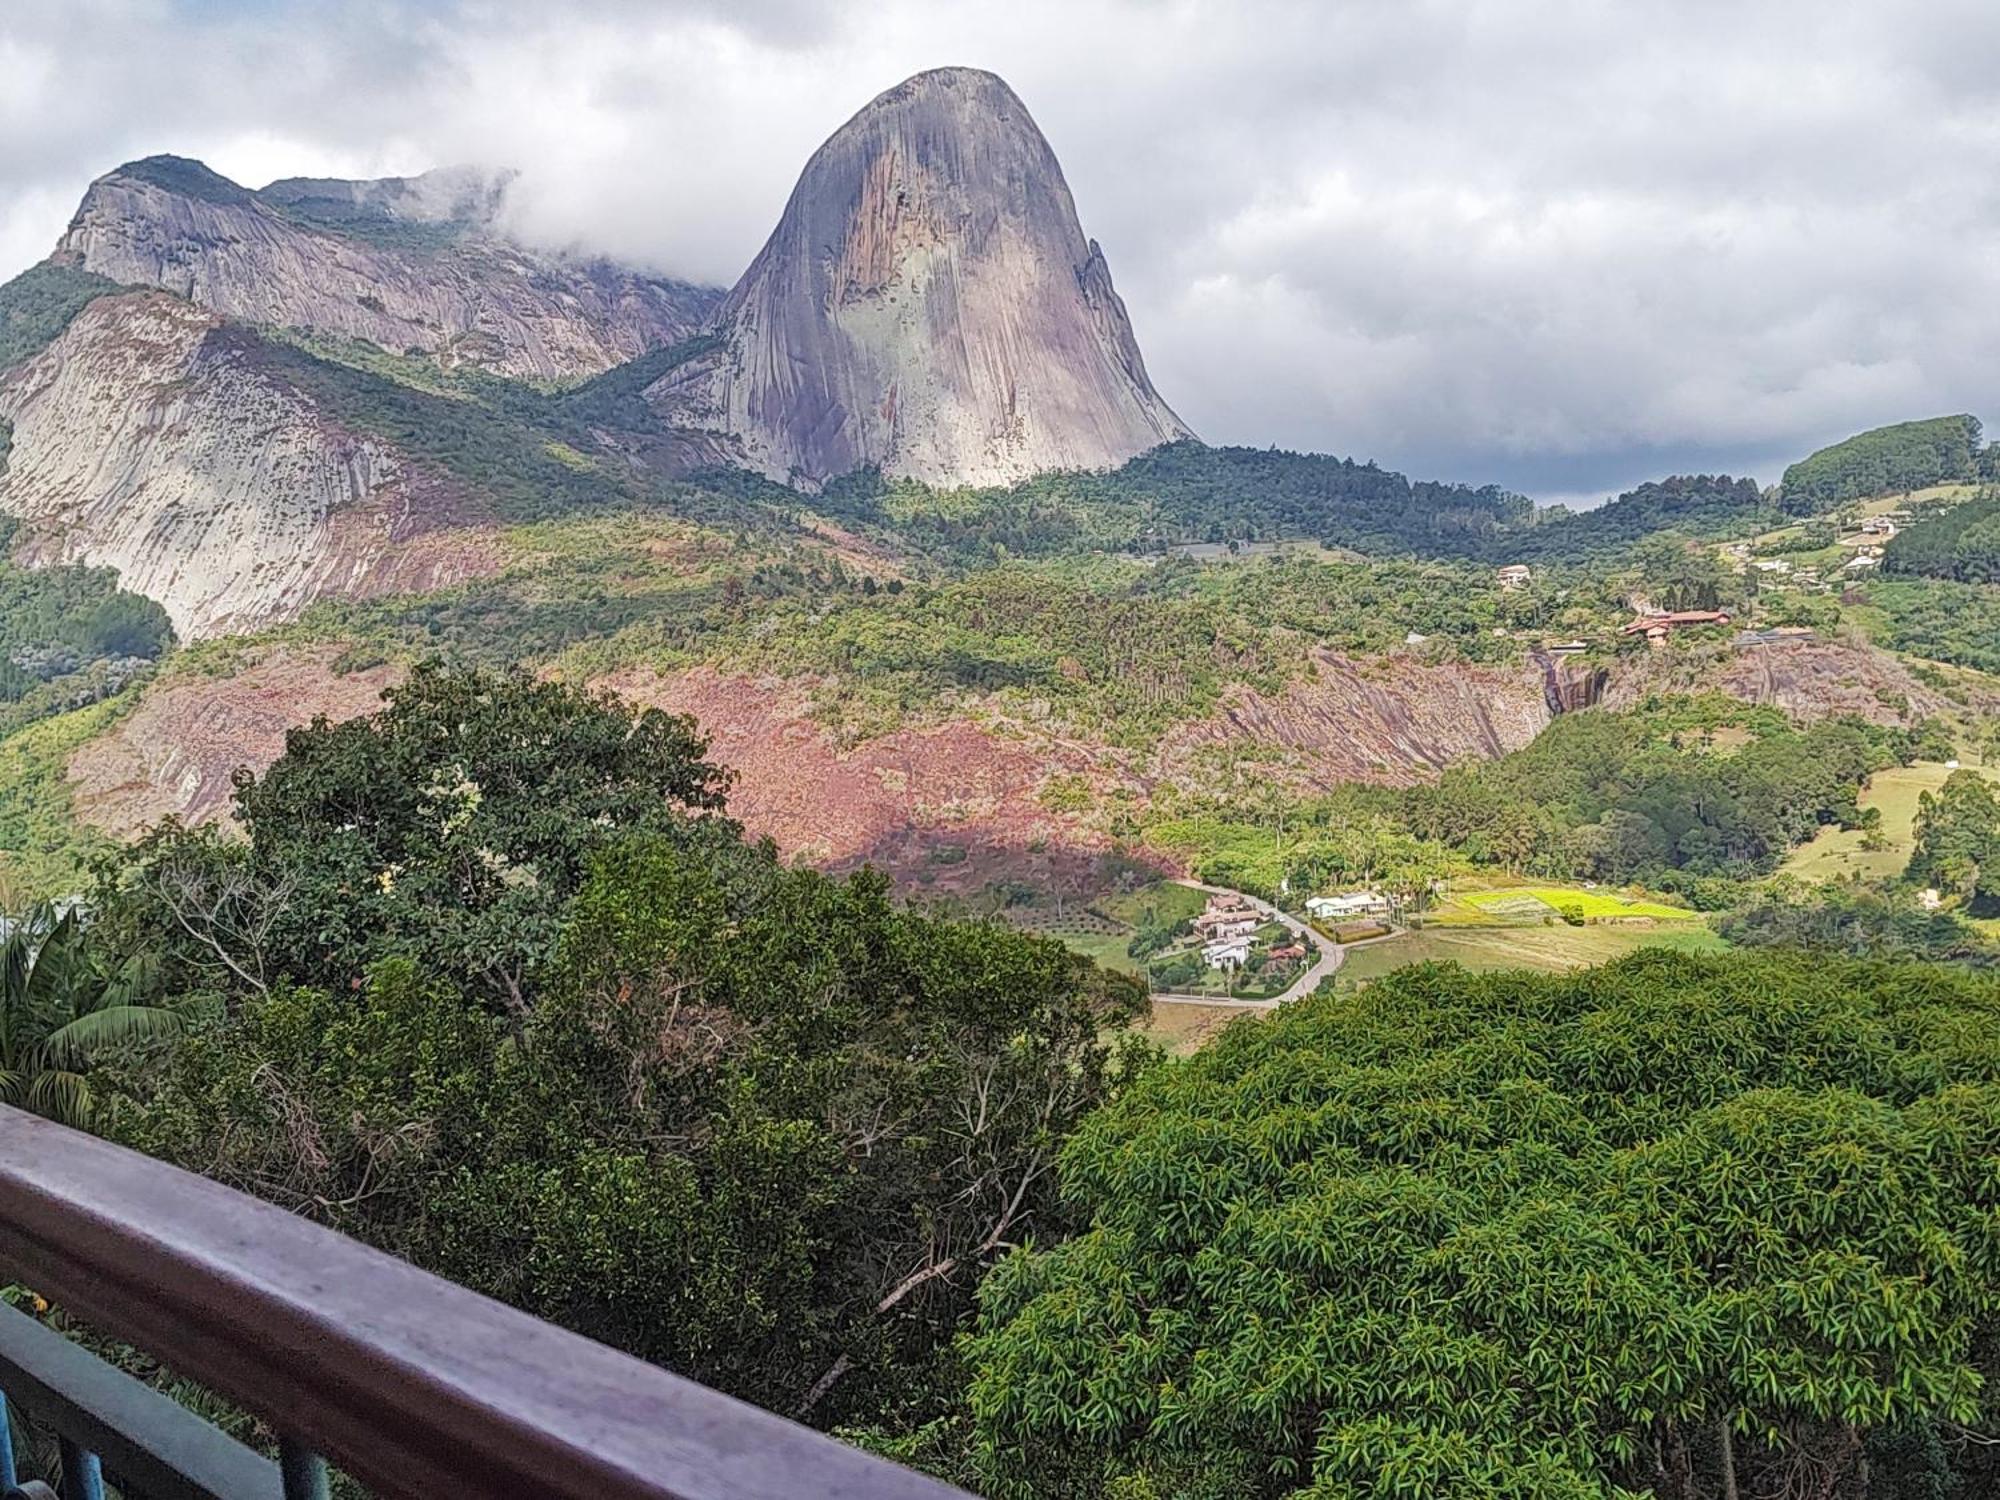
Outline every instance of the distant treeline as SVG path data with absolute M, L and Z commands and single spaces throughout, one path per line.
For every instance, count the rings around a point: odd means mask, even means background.
M 97 297 L 120 289 L 116 283 L 93 273 L 44 261 L 0 286 L 0 371 L 30 359 L 55 339 L 82 308 Z
M 1749 532 L 1775 516 L 1753 480 L 1720 475 L 1677 476 L 1641 486 L 1592 511 L 1538 510 L 1527 498 L 1500 488 L 1414 480 L 1375 464 L 1275 449 L 1213 448 L 1191 441 L 1164 446 L 1108 473 L 1063 473 L 1040 476 L 1008 489 L 937 491 L 864 472 L 829 486 L 821 505 L 857 522 L 886 524 L 928 549 L 964 562 L 1102 548 L 1157 552 L 1177 545 L 1310 539 L 1367 554 L 1498 564 L 1590 565 L 1619 557 L 1635 541 L 1666 528 L 1705 538 Z

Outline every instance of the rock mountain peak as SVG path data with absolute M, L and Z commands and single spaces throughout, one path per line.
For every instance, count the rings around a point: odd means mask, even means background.
M 1056 155 L 1013 90 L 992 72 L 946 67 L 917 75 L 882 93 L 838 129 L 809 159 L 773 235 L 715 316 L 719 348 L 665 376 L 648 395 L 669 423 L 729 433 L 740 445 L 743 461 L 775 478 L 813 485 L 867 465 L 941 485 L 1004 483 L 1052 468 L 1106 468 L 1189 432 L 1153 388 L 1101 250 L 1084 235 Z

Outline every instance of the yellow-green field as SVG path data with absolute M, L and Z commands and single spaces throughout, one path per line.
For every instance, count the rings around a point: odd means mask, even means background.
M 1453 961 L 1475 971 L 1517 968 L 1558 971 L 1606 962 L 1646 947 L 1667 947 L 1682 951 L 1717 952 L 1727 945 L 1707 926 L 1689 923 L 1659 928 L 1612 926 L 1571 927 L 1566 925 L 1476 928 L 1425 928 L 1350 951 L 1337 977 L 1343 982 L 1367 981 L 1409 964 L 1436 960 Z
M 1464 893 L 1454 900 L 1492 916 L 1536 919 L 1574 909 L 1586 922 L 1613 920 L 1651 919 L 1658 921 L 1698 921 L 1698 915 L 1688 909 L 1621 897 L 1601 890 L 1548 886 L 1524 886 Z
M 1861 806 L 1881 809 L 1882 848 L 1873 850 L 1862 848 L 1866 835 L 1860 830 L 1828 829 L 1793 853 L 1783 866 L 1785 872 L 1809 881 L 1826 881 L 1856 877 L 1871 880 L 1899 875 L 1906 866 L 1914 845 L 1913 826 L 1921 794 L 1937 790 L 1951 773 L 1941 763 L 1921 762 L 1908 767 L 1896 767 L 1876 773 L 1860 797 Z M 1993 779 L 2000 779 L 2000 769 L 1974 767 Z

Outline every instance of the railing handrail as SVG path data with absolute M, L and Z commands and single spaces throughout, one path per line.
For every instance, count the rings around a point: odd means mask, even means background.
M 103 1333 L 130 1343 L 315 1449 L 381 1496 L 558 1497 L 597 1500 L 950 1500 L 965 1493 L 492 1300 L 255 1198 L 91 1136 L 0 1105 L 0 1267 Z

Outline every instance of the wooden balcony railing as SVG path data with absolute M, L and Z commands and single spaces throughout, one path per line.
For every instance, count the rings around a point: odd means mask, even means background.
M 327 1459 L 379 1497 L 521 1500 L 964 1500 L 963 1493 L 493 1301 L 258 1200 L 79 1132 L 0 1106 L 0 1280 L 26 1284 L 102 1334 L 136 1347 L 252 1414 L 284 1437 L 275 1463 L 23 1313 L 0 1306 L 0 1392 L 60 1437 L 64 1500 L 99 1500 L 106 1473 L 126 1496 L 178 1500 L 325 1496 Z M 51 1493 L 17 1473 L 0 1401 L 0 1495 Z

